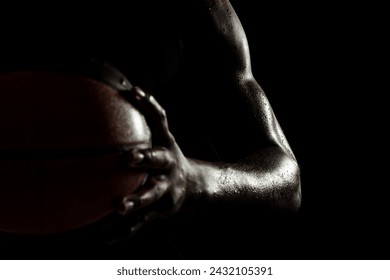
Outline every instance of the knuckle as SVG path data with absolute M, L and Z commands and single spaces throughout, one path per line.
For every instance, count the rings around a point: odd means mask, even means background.
M 168 177 L 164 174 L 159 174 L 158 176 L 157 174 L 155 178 L 157 182 L 162 182 L 166 180 L 167 178 Z M 158 187 L 163 189 L 163 186 L 162 185 L 158 185 Z
M 149 163 L 154 161 L 155 155 L 154 150 L 152 149 L 147 149 L 143 151 L 144 157 L 144 162 Z
M 138 208 L 142 208 L 148 205 L 149 203 L 150 205 L 151 200 L 151 196 L 148 194 L 143 195 L 140 199 L 139 206 Z
M 150 103 L 151 102 L 154 106 L 157 102 L 153 95 L 148 95 L 148 99 Z
M 179 172 L 178 177 L 178 181 L 181 183 L 185 182 L 185 177 L 183 173 L 181 172 Z M 180 188 L 176 191 L 180 192 L 183 190 Z
M 160 108 L 159 111 L 159 116 L 160 120 L 165 121 L 167 119 L 166 110 L 162 108 Z
M 174 209 L 179 206 L 180 203 L 178 203 L 180 200 L 180 195 L 178 195 L 176 190 L 173 189 L 176 189 L 172 187 L 173 191 L 171 191 L 169 197 L 169 201 L 170 209 Z
M 173 201 L 175 205 L 179 205 L 180 203 L 183 199 L 184 195 L 184 189 L 182 188 L 176 188 L 172 197 Z
M 170 154 L 169 153 L 166 157 L 165 163 L 163 167 L 165 169 L 175 169 L 177 165 L 177 163 L 173 156 Z
M 167 138 L 167 140 L 168 144 L 172 146 L 173 145 L 176 143 L 176 140 L 174 136 L 170 133 L 168 133 Z
M 165 190 L 165 187 L 164 189 L 163 185 L 160 184 L 156 186 L 155 191 L 155 197 L 156 199 L 161 197 Z

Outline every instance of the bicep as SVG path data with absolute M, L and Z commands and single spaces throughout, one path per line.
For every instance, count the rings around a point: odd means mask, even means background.
M 244 77 L 251 74 L 251 67 L 248 43 L 245 32 L 237 14 L 229 1 L 223 0 L 202 0 L 203 6 L 208 12 L 210 20 L 210 31 L 215 33 L 216 46 L 218 46 L 218 53 L 223 56 L 224 64 L 234 71 L 233 74 L 242 76 Z
M 183 89 L 186 97 L 182 104 L 187 104 L 185 113 L 193 114 L 191 127 L 196 129 L 197 133 L 204 135 L 222 160 L 229 160 L 234 161 L 248 155 L 255 150 L 274 145 L 279 145 L 292 153 L 265 94 L 253 76 L 251 70 L 249 48 L 245 33 L 237 15 L 228 1 L 218 0 L 197 0 L 196 10 L 200 13 L 192 12 L 193 18 L 189 17 L 189 27 L 184 34 L 184 52 L 186 76 Z
M 204 115 L 201 119 L 203 132 L 207 135 L 209 141 L 222 160 L 235 161 L 250 155 L 255 151 L 274 146 L 279 146 L 293 157 L 293 153 L 273 111 L 272 107 L 267 97 L 257 82 L 254 78 L 249 78 L 239 81 L 235 80 L 229 81 L 230 86 L 226 86 L 226 83 L 213 86 L 213 92 L 208 91 L 206 88 L 204 93 L 207 101 L 199 107 Z

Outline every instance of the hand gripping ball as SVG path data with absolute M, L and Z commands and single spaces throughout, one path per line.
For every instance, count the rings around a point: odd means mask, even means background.
M 141 113 L 126 100 L 118 89 L 97 79 L 75 74 L 39 71 L 16 71 L 0 74 L 0 231 L 24 234 L 43 234 L 60 232 L 81 227 L 102 219 L 114 211 L 117 199 L 133 193 L 146 178 L 146 170 L 133 170 L 127 167 L 124 158 L 124 152 L 134 148 L 146 148 L 151 146 L 151 136 L 150 131 Z

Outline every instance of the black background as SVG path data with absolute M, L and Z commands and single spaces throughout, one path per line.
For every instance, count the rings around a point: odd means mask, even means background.
M 313 5 L 293 3 L 257 3 L 256 7 L 248 1 L 231 0 L 232 4 L 240 18 L 248 37 L 254 74 L 270 100 L 276 115 L 293 149 L 301 168 L 302 184 L 302 205 L 299 222 L 295 228 L 298 233 L 296 253 L 292 258 L 317 259 L 388 259 L 387 200 L 387 184 L 383 181 L 383 145 L 384 139 L 378 124 L 381 117 L 374 117 L 380 112 L 377 95 L 384 90 L 377 87 L 378 73 L 373 63 L 378 51 L 375 35 L 378 29 L 368 7 L 319 3 Z
M 367 7 L 350 6 L 333 3 L 282 3 L 278 1 L 253 1 L 231 0 L 246 32 L 251 54 L 254 76 L 265 91 L 301 167 L 302 187 L 302 206 L 297 219 L 285 233 L 287 247 L 275 246 L 281 252 L 269 255 L 258 253 L 262 246 L 257 244 L 252 252 L 247 248 L 241 248 L 241 254 L 230 253 L 226 258 L 256 258 L 321 259 L 388 259 L 389 248 L 387 222 L 388 218 L 387 185 L 382 178 L 386 174 L 383 170 L 386 165 L 384 153 L 386 142 L 385 129 L 380 127 L 374 115 L 387 112 L 379 109 L 378 95 L 383 94 L 384 90 L 376 87 L 376 73 L 371 61 L 377 59 L 375 33 L 376 27 L 368 24 L 371 20 Z M 210 254 L 203 252 L 189 257 L 207 258 Z M 223 258 L 223 253 L 214 255 Z M 268 242 L 260 238 L 257 242 Z

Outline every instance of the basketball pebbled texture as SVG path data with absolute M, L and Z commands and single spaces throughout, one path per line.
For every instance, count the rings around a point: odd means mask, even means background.
M 122 97 L 120 92 L 107 84 L 84 77 L 65 73 L 31 72 L 27 71 L 0 74 L 0 231 L 27 234 L 43 234 L 60 232 L 88 225 L 105 217 L 114 211 L 118 199 L 134 192 L 146 178 L 145 170 L 132 170 L 127 167 L 124 160 L 124 152 L 133 148 L 146 148 L 151 146 L 151 136 L 150 131 L 141 113 Z

